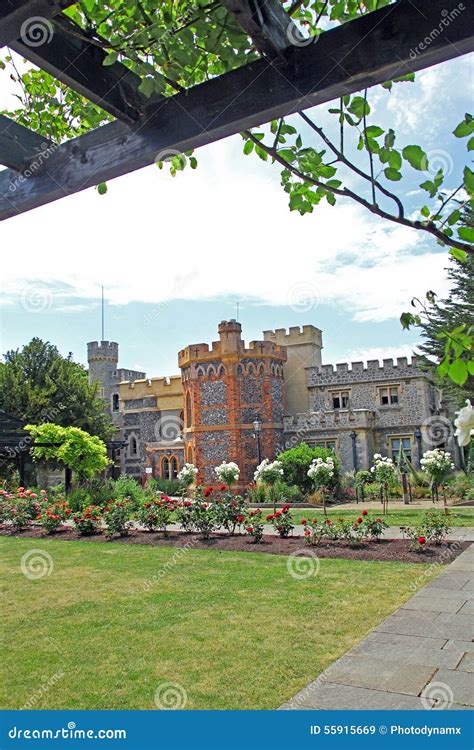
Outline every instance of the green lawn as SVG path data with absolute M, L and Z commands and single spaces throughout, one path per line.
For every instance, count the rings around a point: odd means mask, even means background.
M 428 502 L 425 510 L 416 508 L 410 509 L 391 509 L 385 519 L 388 524 L 392 526 L 398 526 L 402 525 L 413 526 L 419 525 L 426 511 L 432 509 L 433 505 Z M 474 507 L 449 508 L 449 522 L 452 527 L 474 527 Z M 360 503 L 359 508 L 355 509 L 332 508 L 327 510 L 329 517 L 347 517 L 356 518 L 365 507 L 364 503 Z M 323 512 L 319 509 L 302 509 L 298 508 L 291 511 L 295 520 L 299 522 L 302 518 L 311 519 L 317 517 L 323 517 Z M 371 506 L 370 511 L 371 516 L 382 515 L 382 510 L 381 506 L 375 509 Z M 442 504 L 434 506 L 437 510 L 443 510 Z
M 433 577 L 428 565 L 323 559 L 319 575 L 297 581 L 288 574 L 286 557 L 259 553 L 182 550 L 92 542 L 67 542 L 50 539 L 4 538 L 0 538 L 3 603 L 3 638 L 0 704 L 5 710 L 23 708 L 36 693 L 40 696 L 32 707 L 42 709 L 154 709 L 154 694 L 161 682 L 178 682 L 188 694 L 187 709 L 274 709 L 308 683 L 411 595 L 410 583 Z M 32 548 L 50 553 L 55 564 L 51 575 L 31 581 L 20 570 L 21 557 Z M 147 591 L 143 585 L 169 562 L 166 574 Z M 52 687 L 39 690 L 48 680 Z

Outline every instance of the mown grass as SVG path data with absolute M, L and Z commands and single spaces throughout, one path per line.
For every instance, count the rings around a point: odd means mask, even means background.
M 402 525 L 411 526 L 416 526 L 420 524 L 427 510 L 431 510 L 433 507 L 437 510 L 443 510 L 442 504 L 434 505 L 428 503 L 425 509 L 414 508 L 400 509 L 389 509 L 388 513 L 385 517 L 385 521 L 391 526 L 398 526 Z M 453 527 L 474 527 L 474 507 L 455 508 L 449 507 L 449 524 Z M 347 509 L 337 507 L 328 509 L 328 517 L 334 517 L 357 518 L 361 511 L 368 506 L 371 516 L 382 516 L 382 507 L 378 503 L 376 507 L 361 502 L 357 508 Z M 310 519 L 318 517 L 324 517 L 322 510 L 318 508 L 312 509 L 311 508 L 305 509 L 297 508 L 292 511 L 293 518 L 299 523 L 302 518 Z
M 52 539 L 0 538 L 3 603 L 3 644 L 1 666 L 0 705 L 5 709 L 31 708 L 48 709 L 155 709 L 154 693 L 163 682 L 178 682 L 187 693 L 186 709 L 269 709 L 277 707 L 314 678 L 410 596 L 410 584 L 433 575 L 426 565 L 324 559 L 318 575 L 297 581 L 288 573 L 286 557 L 265 554 L 155 548 L 91 542 L 64 542 Z M 55 565 L 50 575 L 33 581 L 21 572 L 21 557 L 33 548 L 50 554 Z M 148 588 L 145 583 L 162 570 L 167 572 Z M 40 690 L 48 682 L 53 683 L 47 690 Z

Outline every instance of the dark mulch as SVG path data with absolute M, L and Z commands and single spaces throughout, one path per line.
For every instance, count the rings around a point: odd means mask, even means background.
M 292 537 L 284 539 L 271 535 L 265 535 L 261 543 L 254 544 L 248 536 L 237 534 L 233 536 L 222 534 L 213 534 L 209 540 L 205 540 L 196 535 L 171 530 L 166 537 L 162 533 L 132 530 L 124 537 L 115 537 L 109 542 L 103 534 L 98 534 L 88 537 L 80 536 L 70 529 L 64 529 L 48 536 L 39 528 L 30 528 L 13 536 L 24 538 L 48 538 L 68 541 L 95 542 L 177 547 L 190 546 L 194 549 L 212 549 L 221 551 L 258 552 L 281 555 L 289 555 L 299 550 L 305 550 L 322 558 L 340 558 L 358 560 L 373 560 L 416 563 L 428 563 L 437 562 L 443 564 L 450 562 L 469 546 L 470 542 L 446 542 L 438 546 L 430 546 L 421 554 L 414 551 L 409 540 L 390 540 L 386 539 L 353 547 L 349 546 L 347 542 L 325 542 L 315 547 L 308 546 L 302 537 Z M 12 532 L 7 529 L 0 529 L 0 536 L 12 536 Z

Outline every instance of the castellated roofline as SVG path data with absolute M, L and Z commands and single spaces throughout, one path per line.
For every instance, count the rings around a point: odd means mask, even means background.
M 122 381 L 117 385 L 122 386 L 127 386 L 131 389 L 136 387 L 146 387 L 152 389 L 158 386 L 161 388 L 168 388 L 174 385 L 178 382 L 181 384 L 181 375 L 173 375 L 171 376 L 162 376 L 150 378 L 137 379 L 132 381 L 126 380 Z
M 263 331 L 264 340 L 268 341 L 272 341 L 278 344 L 288 346 L 309 343 L 313 343 L 322 347 L 322 330 L 310 324 L 306 324 L 302 326 L 291 326 L 288 330 L 284 328 Z
M 323 365 L 319 368 L 312 368 L 324 373 L 340 373 L 353 372 L 357 373 L 361 372 L 386 371 L 413 367 L 418 365 L 422 358 L 413 354 L 410 363 L 407 357 L 397 357 L 395 364 L 393 359 L 383 359 L 382 367 L 379 360 L 368 360 L 366 365 L 361 361 L 346 363 L 337 363 L 334 368 L 334 364 L 327 364 Z
M 220 322 L 218 329 L 220 340 L 212 342 L 211 347 L 205 343 L 193 344 L 178 352 L 178 363 L 180 367 L 185 367 L 191 363 L 229 357 L 274 357 L 285 363 L 287 358 L 286 347 L 270 340 L 251 341 L 247 348 L 241 337 L 241 324 L 235 320 Z
M 87 352 L 88 360 L 96 358 L 100 359 L 109 358 L 118 361 L 119 345 L 117 342 L 109 341 L 93 341 L 87 343 Z

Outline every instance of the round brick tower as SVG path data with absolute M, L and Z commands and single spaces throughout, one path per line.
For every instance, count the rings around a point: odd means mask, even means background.
M 258 460 L 258 443 L 254 436 L 253 422 L 258 419 L 261 424 L 260 441 L 261 458 L 267 457 L 271 459 L 279 452 L 282 442 L 283 395 L 283 366 L 286 361 L 286 348 L 271 341 L 252 341 L 247 349 L 241 336 L 241 324 L 234 320 L 220 322 L 218 327 L 219 341 L 213 342 L 211 348 L 206 344 L 191 345 L 179 352 L 178 359 L 182 374 L 185 409 L 184 439 L 186 448 L 186 460 L 195 464 L 199 470 L 198 481 L 210 484 L 218 482 L 213 468 L 223 461 L 235 461 L 241 469 L 240 486 L 244 487 L 251 482 Z

